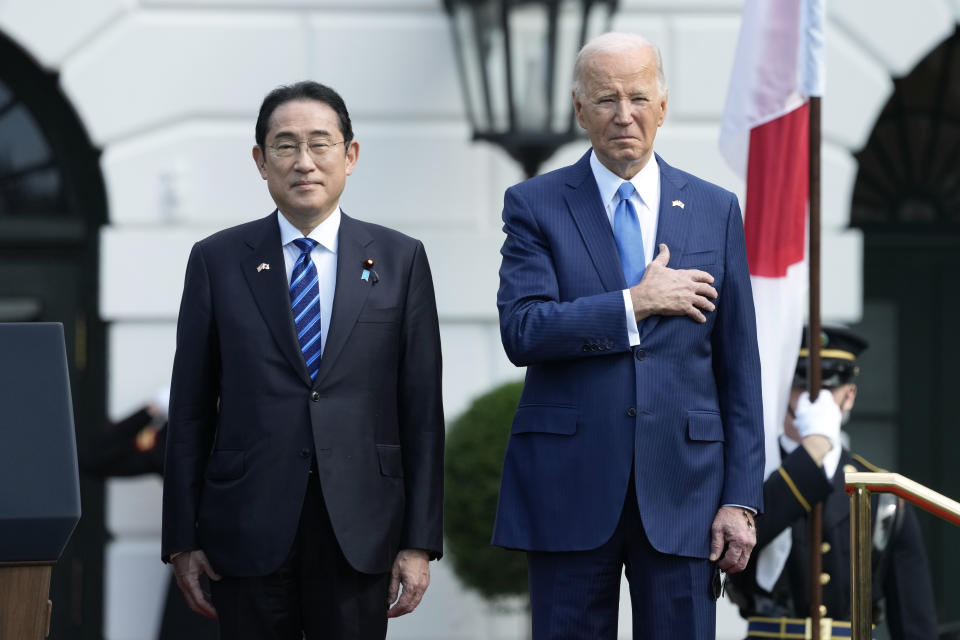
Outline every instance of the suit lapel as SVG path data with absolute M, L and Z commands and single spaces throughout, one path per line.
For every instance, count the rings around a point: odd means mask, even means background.
M 576 164 L 570 167 L 570 176 L 566 184 L 571 188 L 564 193 L 565 199 L 590 256 L 599 275 L 604 289 L 608 291 L 622 290 L 626 287 L 615 239 L 595 180 L 589 164 L 590 150 Z
M 362 261 L 371 256 L 367 247 L 374 240 L 359 223 L 342 213 L 338 239 L 336 284 L 332 315 L 319 371 L 314 382 L 314 386 L 318 385 L 332 368 L 354 326 L 373 285 L 372 280 L 361 280 Z
M 261 221 L 261 225 L 255 225 L 246 241 L 252 251 L 241 260 L 241 267 L 257 305 L 280 350 L 306 383 L 310 381 L 294 328 L 294 324 L 277 217 L 279 212 L 275 212 Z M 270 268 L 258 268 L 264 264 Z
M 659 252 L 659 244 L 666 244 L 670 253 L 669 267 L 679 263 L 685 250 L 686 243 L 691 231 L 691 215 L 684 207 L 693 205 L 675 206 L 675 201 L 683 202 L 682 193 L 686 181 L 678 171 L 666 163 L 657 154 L 660 174 L 660 201 L 657 228 L 657 236 L 654 253 L 654 258 Z M 659 323 L 663 316 L 655 315 L 646 319 L 641 326 L 641 342 Z

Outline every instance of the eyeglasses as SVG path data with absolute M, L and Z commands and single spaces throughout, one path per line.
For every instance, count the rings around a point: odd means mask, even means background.
M 332 143 L 325 140 L 309 140 L 307 141 L 284 141 L 268 147 L 275 158 L 282 159 L 287 159 L 299 154 L 300 149 L 300 145 L 305 144 L 310 155 L 315 159 L 319 160 L 329 153 L 335 146 L 347 142 L 344 140 Z

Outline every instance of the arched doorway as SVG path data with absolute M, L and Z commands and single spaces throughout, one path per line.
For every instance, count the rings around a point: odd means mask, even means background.
M 56 75 L 43 70 L 21 49 L 0 32 L 0 172 L 0 321 L 54 321 L 64 323 L 79 447 L 83 447 L 90 434 L 100 428 L 105 414 L 105 330 L 98 316 L 99 261 L 97 232 L 106 219 L 106 199 L 97 150 L 93 147 L 75 111 L 61 92 Z M 102 636 L 102 552 L 105 535 L 103 482 L 81 475 L 82 518 L 63 556 L 54 571 L 51 591 L 53 618 L 50 639 L 99 640 Z
M 862 391 L 850 430 L 856 449 L 871 451 L 878 462 L 956 499 L 960 498 L 960 475 L 956 470 L 960 454 L 957 400 L 960 395 L 960 303 L 955 282 L 960 266 L 960 34 L 956 33 L 929 53 L 909 74 L 894 81 L 895 90 L 878 119 L 866 147 L 858 154 L 859 168 L 852 201 L 851 224 L 864 233 L 864 311 L 861 329 L 873 342 L 863 361 Z M 960 619 L 960 530 L 931 516 L 921 515 L 941 623 Z

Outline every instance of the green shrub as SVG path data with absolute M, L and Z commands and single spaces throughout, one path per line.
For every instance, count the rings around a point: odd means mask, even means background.
M 502 385 L 477 398 L 465 412 L 455 420 L 448 431 L 446 444 L 445 503 L 445 530 L 447 545 L 455 573 L 466 586 L 476 590 L 487 599 L 527 593 L 526 554 L 492 546 L 490 542 L 495 515 L 503 460 L 513 418 L 523 386 L 522 381 Z

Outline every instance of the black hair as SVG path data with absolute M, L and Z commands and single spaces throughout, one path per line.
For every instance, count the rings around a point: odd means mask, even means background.
M 345 148 L 353 138 L 352 124 L 345 103 L 339 94 L 331 88 L 313 81 L 302 81 L 291 85 L 282 85 L 270 92 L 264 99 L 261 105 L 255 127 L 255 137 L 257 145 L 263 150 L 269 125 L 269 121 L 274 111 L 282 105 L 288 102 L 300 100 L 314 100 L 328 105 L 338 116 L 340 130 L 345 142 Z

